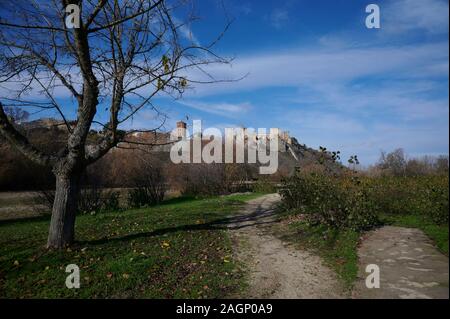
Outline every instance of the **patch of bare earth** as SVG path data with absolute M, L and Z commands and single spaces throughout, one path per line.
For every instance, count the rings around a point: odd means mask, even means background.
M 0 192 L 0 220 L 7 220 L 24 218 L 35 217 L 42 215 L 46 210 L 45 206 L 36 204 L 35 201 L 37 194 L 31 191 L 29 192 Z
M 339 298 L 345 297 L 343 290 L 334 272 L 323 264 L 319 257 L 305 250 L 299 250 L 275 237 L 270 230 L 273 223 L 277 221 L 274 215 L 274 206 L 280 201 L 279 194 L 269 194 L 248 202 L 246 208 L 231 221 L 229 228 L 235 245 L 236 257 L 244 263 L 249 274 L 249 285 L 242 297 L 249 298 Z

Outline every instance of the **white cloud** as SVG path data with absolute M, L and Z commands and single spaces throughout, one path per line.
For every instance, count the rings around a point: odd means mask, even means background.
M 237 79 L 247 74 L 249 75 L 241 81 L 197 86 L 193 92 L 188 92 L 187 96 L 192 95 L 199 96 L 212 95 L 220 93 L 230 93 L 261 88 L 274 87 L 294 87 L 307 86 L 319 83 L 342 82 L 352 81 L 364 77 L 380 77 L 389 76 L 395 78 L 409 77 L 424 78 L 432 76 L 448 76 L 448 43 L 438 43 L 421 45 L 379 47 L 375 48 L 370 47 L 350 49 L 321 49 L 297 50 L 285 52 L 273 52 L 260 55 L 245 56 L 236 58 L 232 65 L 210 65 L 205 69 L 217 79 Z M 202 73 L 192 69 L 187 76 L 196 80 L 209 80 Z
M 449 7 L 448 0 L 394 0 L 384 7 L 381 7 L 382 29 L 390 33 L 401 33 L 417 31 L 424 31 L 431 34 L 444 33 L 448 33 L 449 21 L 448 15 Z
M 222 116 L 229 117 L 235 117 L 246 113 L 252 109 L 252 105 L 248 102 L 240 103 L 212 103 L 190 100 L 184 100 L 179 103 L 195 109 L 205 112 Z
M 197 46 L 199 46 L 201 45 L 199 40 L 198 39 L 194 34 L 191 28 L 186 24 L 182 24 L 178 29 L 182 36 L 193 44 Z
M 277 29 L 281 29 L 289 20 L 289 14 L 286 8 L 275 8 L 271 13 L 269 17 L 270 24 Z

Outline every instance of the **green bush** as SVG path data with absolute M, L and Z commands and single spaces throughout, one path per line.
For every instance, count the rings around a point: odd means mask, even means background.
M 280 191 L 285 209 L 294 209 L 306 215 L 310 223 L 317 224 L 322 224 L 334 228 L 349 228 L 355 230 L 361 230 L 370 228 L 379 223 L 376 213 L 376 207 L 367 193 L 361 180 L 352 176 L 335 176 L 324 173 L 315 173 L 305 174 L 299 171 L 298 173 L 284 181 Z
M 337 176 L 324 173 L 313 173 L 307 174 L 300 172 L 285 181 L 280 192 L 285 208 L 290 210 L 294 209 L 299 212 L 307 215 L 310 222 L 323 224 L 335 228 L 348 228 L 359 230 L 370 228 L 378 223 L 378 215 L 418 215 L 426 218 L 436 224 L 447 224 L 449 219 L 449 207 L 448 203 L 449 193 L 448 176 L 414 176 L 410 177 L 396 176 L 369 177 L 343 174 Z
M 434 222 L 438 224 L 443 224 L 448 223 L 449 217 L 449 191 L 448 176 L 414 176 L 408 177 L 384 176 L 382 177 L 366 178 L 370 195 L 377 204 L 380 213 L 397 215 L 402 214 L 413 214 L 427 217 Z
M 275 193 L 277 192 L 277 189 L 275 183 L 266 179 L 262 178 L 260 178 L 253 184 L 252 189 L 253 192 L 264 194 Z

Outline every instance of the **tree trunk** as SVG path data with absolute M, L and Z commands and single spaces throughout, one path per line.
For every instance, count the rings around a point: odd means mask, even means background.
M 47 244 L 47 248 L 58 249 L 63 248 L 71 244 L 74 240 L 75 224 L 75 220 L 77 209 L 77 202 L 80 189 L 80 181 L 81 173 L 56 173 L 56 186 L 55 199 L 53 204 L 51 220 Z

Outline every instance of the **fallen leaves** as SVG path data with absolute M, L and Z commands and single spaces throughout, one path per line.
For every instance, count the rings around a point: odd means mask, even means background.
M 162 241 L 161 244 L 161 248 L 166 249 L 170 248 L 170 243 L 166 241 Z

